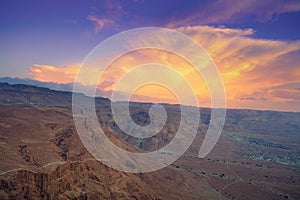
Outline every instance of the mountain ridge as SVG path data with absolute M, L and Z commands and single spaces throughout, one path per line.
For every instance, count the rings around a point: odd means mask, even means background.
M 52 91 L 71 93 L 73 92 L 73 83 L 62 84 L 53 82 L 43 82 L 27 78 L 23 79 L 19 78 L 4 77 L 0 77 L 0 87 L 3 87 L 5 83 L 6 83 L 11 86 L 17 85 L 32 86 L 33 86 L 37 88 L 43 88 L 48 89 Z M 254 111 L 271 112 L 292 113 L 300 113 L 300 112 L 294 111 L 290 111 L 270 110 L 260 110 L 256 109 L 240 108 L 225 108 L 228 110 L 237 110 Z M 153 104 L 150 102 L 129 102 L 132 103 L 143 105 L 148 104 Z M 98 96 L 94 97 L 97 99 L 103 99 L 111 101 L 109 98 Z M 178 106 L 180 104 L 160 103 L 162 105 L 174 105 Z M 198 107 L 201 109 L 210 109 L 212 108 L 202 107 Z M 197 108 L 196 106 L 186 106 L 188 107 L 192 107 Z M 82 94 L 88 97 L 91 97 L 84 94 Z M 117 101 L 121 103 L 123 101 Z M 81 94 L 83 93 L 79 93 L 77 94 Z M 214 108 L 217 109 L 219 108 Z

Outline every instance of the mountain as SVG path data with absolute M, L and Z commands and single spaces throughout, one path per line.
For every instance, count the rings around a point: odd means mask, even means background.
M 29 85 L 19 84 L 11 85 L 7 83 L 0 83 L 0 103 L 5 104 L 18 104 L 36 106 L 45 106 L 49 107 L 54 106 L 59 107 L 71 107 L 72 101 L 72 92 L 64 91 L 60 91 L 52 90 L 48 88 L 40 87 Z M 107 98 L 96 97 L 96 102 L 109 101 Z M 84 95 L 84 94 L 77 94 L 86 98 L 91 98 Z
M 73 88 L 74 82 L 67 83 L 45 82 L 34 80 L 27 78 L 22 79 L 22 78 L 1 77 L 0 78 L 0 83 L 7 83 L 11 85 L 23 85 L 34 86 L 38 87 L 47 88 L 51 90 L 72 92 Z M 111 96 L 112 91 L 107 91 L 103 90 L 100 88 L 95 88 L 91 86 L 87 86 L 79 83 L 77 83 L 77 89 L 81 89 L 86 94 L 84 95 L 104 97 L 107 96 Z M 119 97 L 117 98 L 124 98 L 124 94 L 121 92 L 116 92 L 115 95 Z
M 1 77 L 0 78 L 0 82 L 4 83 L 8 83 L 12 85 L 21 84 L 26 85 L 30 85 L 40 87 L 48 88 L 52 90 L 65 91 L 72 91 L 73 87 L 73 83 L 69 83 L 65 84 L 52 82 L 43 82 L 26 78 L 22 79 L 22 78 Z
M 300 175 L 299 171 L 300 161 L 300 113 L 268 111 L 244 110 L 228 110 L 225 124 L 221 137 L 211 153 L 203 159 L 198 159 L 198 152 L 205 136 L 210 119 L 210 108 L 200 108 L 200 123 L 197 135 L 193 143 L 183 156 L 171 165 L 155 172 L 134 174 L 121 172 L 108 167 L 94 159 L 82 144 L 75 127 L 71 109 L 72 93 L 65 91 L 56 91 L 45 88 L 20 84 L 13 85 L 0 82 L 0 199 L 221 199 L 300 199 Z M 179 105 L 172 105 L 164 104 L 168 118 L 166 124 L 158 134 L 150 138 L 140 139 L 127 135 L 119 129 L 112 117 L 109 99 L 97 97 L 95 105 L 99 121 L 107 136 L 116 145 L 126 150 L 136 152 L 156 150 L 168 144 L 174 137 L 178 128 L 178 122 L 180 118 Z M 149 116 L 148 111 L 152 103 L 130 103 L 130 114 L 136 123 L 142 125 L 149 123 Z

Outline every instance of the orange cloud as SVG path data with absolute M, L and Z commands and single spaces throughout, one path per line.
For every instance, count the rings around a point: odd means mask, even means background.
M 228 107 L 241 108 L 295 110 L 300 111 L 300 107 L 295 103 L 300 97 L 299 91 L 295 87 L 288 83 L 300 81 L 299 59 L 300 51 L 300 41 L 285 41 L 261 39 L 254 38 L 254 30 L 250 29 L 233 29 L 221 27 L 201 26 L 189 26 L 176 29 L 188 35 L 201 44 L 212 58 L 220 70 L 226 89 Z M 210 100 L 209 93 L 205 84 L 201 77 L 190 64 L 183 59 L 170 53 L 156 50 L 144 50 L 129 53 L 114 61 L 104 73 L 102 78 L 99 82 L 99 88 L 106 92 L 106 94 L 110 94 L 118 82 L 121 76 L 132 70 L 136 66 L 148 63 L 160 63 L 173 67 L 192 85 L 195 92 L 201 105 L 206 106 L 210 106 Z M 39 80 L 61 82 L 73 81 L 78 70 L 79 64 L 72 67 L 58 67 L 42 65 L 36 65 L 31 68 L 30 74 Z M 171 103 L 175 102 L 174 98 L 167 98 L 170 94 L 162 89 L 149 86 L 139 90 L 137 90 L 133 99 L 141 101 L 153 101 L 157 102 L 162 101 Z M 98 69 L 91 67 L 87 73 L 87 78 L 80 81 L 88 85 L 92 85 L 98 82 Z M 140 70 L 134 79 L 141 79 L 148 75 L 146 71 Z M 174 83 L 177 88 L 184 90 L 180 80 Z M 272 88 L 279 85 L 285 85 L 280 90 Z M 124 89 L 119 93 L 126 93 L 126 87 L 121 87 Z M 158 42 L 165 42 L 163 39 Z M 157 76 L 164 76 L 158 73 Z M 188 47 L 184 47 L 188 52 Z M 289 98 L 282 98 L 285 96 Z
M 41 81 L 48 82 L 67 83 L 74 82 L 75 77 L 78 72 L 79 68 L 80 65 L 76 64 L 76 65 L 65 66 L 59 67 L 49 65 L 45 65 L 35 64 L 31 67 L 30 66 L 29 74 L 34 77 L 34 79 Z
M 227 93 L 228 103 L 230 107 L 248 107 L 239 98 L 252 94 L 255 91 L 259 90 L 263 88 L 300 80 L 299 65 L 298 61 L 300 49 L 300 41 L 284 41 L 260 39 L 253 38 L 254 31 L 250 29 L 243 30 L 237 29 L 217 28 L 206 26 L 196 26 L 192 27 L 184 27 L 177 29 L 196 39 L 207 51 L 214 60 L 222 74 Z M 270 96 L 266 100 L 265 97 L 260 98 L 256 98 L 258 104 L 259 99 L 263 99 L 256 108 L 263 109 L 267 107 L 273 106 L 273 109 L 281 103 L 275 98 Z

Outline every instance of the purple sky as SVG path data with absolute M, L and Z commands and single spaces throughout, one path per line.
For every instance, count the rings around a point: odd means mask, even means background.
M 205 25 L 222 26 L 234 28 L 251 28 L 255 30 L 255 37 L 262 38 L 290 40 L 300 39 L 300 13 L 299 1 L 251 1 L 235 1 L 209 1 L 179 0 L 110 1 L 82 0 L 43 1 L 37 0 L 20 1 L 12 0 L 2 0 L 0 4 L 0 52 L 1 76 L 28 76 L 28 67 L 35 63 L 50 63 L 54 65 L 60 65 L 81 61 L 95 45 L 111 35 L 127 29 L 146 26 L 171 27 L 194 25 Z M 94 16 L 100 19 L 110 19 L 112 23 L 104 26 L 102 30 L 95 34 L 94 24 L 88 16 Z

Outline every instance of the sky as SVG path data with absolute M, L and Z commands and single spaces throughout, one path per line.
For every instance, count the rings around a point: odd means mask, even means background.
M 241 108 L 267 110 L 300 111 L 300 0 L 266 0 L 262 1 L 254 0 L 188 0 L 124 0 L 120 1 L 96 0 L 27 1 L 3 0 L 0 4 L 0 77 L 7 76 L 33 79 L 47 82 L 68 83 L 74 81 L 82 62 L 94 47 L 109 37 L 126 30 L 143 27 L 162 27 L 171 29 L 184 33 L 202 45 L 219 69 L 225 86 L 228 108 Z M 210 98 L 208 89 L 203 81 L 186 61 L 165 52 L 151 51 L 145 51 L 129 53 L 116 60 L 105 73 L 98 86 L 102 96 L 109 97 L 114 89 L 120 77 L 137 65 L 155 61 L 171 66 L 182 74 L 184 78 L 190 82 L 201 106 L 210 106 Z M 176 95 L 165 88 L 153 85 L 138 88 L 132 96 L 132 100 L 141 101 L 176 103 Z M 184 91 L 183 84 L 179 81 L 174 85 Z M 144 71 L 140 71 L 145 76 L 150 76 Z M 124 86 L 120 93 L 126 93 Z

